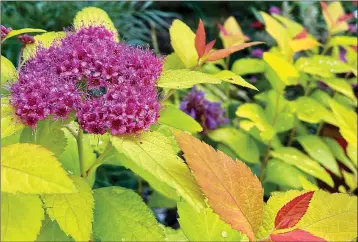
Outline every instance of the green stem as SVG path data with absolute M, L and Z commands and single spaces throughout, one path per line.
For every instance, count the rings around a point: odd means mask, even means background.
M 229 55 L 226 59 L 225 65 L 225 69 L 228 70 L 229 70 L 230 58 L 230 57 Z
M 329 45 L 328 45 L 331 38 L 331 35 L 329 31 L 328 33 L 328 37 L 327 35 L 326 43 L 323 50 L 321 54 L 322 55 L 326 54 L 326 53 L 329 49 Z
M 86 173 L 87 176 L 90 172 L 90 171 L 96 167 L 97 167 L 101 164 L 104 157 L 106 153 L 110 152 L 113 146 L 112 146 L 110 142 L 109 141 L 104 151 L 96 160 L 87 170 Z
M 153 48 L 156 54 L 160 54 L 160 53 L 157 37 L 155 26 L 153 23 L 150 23 L 151 31 L 151 36 L 152 40 Z
M 79 130 L 77 137 L 76 136 L 78 150 L 79 158 L 79 162 L 80 166 L 81 176 L 84 178 L 86 178 L 87 175 L 84 166 L 83 149 L 83 131 L 84 130 L 80 129 Z
M 320 121 L 319 125 L 316 132 L 316 135 L 319 136 L 322 128 L 324 124 L 324 122 L 322 121 Z
M 19 72 L 21 67 L 21 62 L 23 54 L 23 52 L 25 45 L 22 45 L 22 46 L 19 52 L 17 63 L 17 72 Z
M 294 126 L 291 130 L 289 138 L 287 145 L 288 147 L 292 145 L 293 141 L 296 131 L 295 127 Z
M 176 89 L 172 89 L 167 92 L 167 93 L 161 101 L 163 103 L 165 101 L 176 92 Z

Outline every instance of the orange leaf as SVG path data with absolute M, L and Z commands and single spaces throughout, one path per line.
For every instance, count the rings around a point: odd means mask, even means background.
M 273 242 L 296 242 L 300 241 L 305 242 L 323 242 L 327 241 L 319 237 L 315 236 L 308 232 L 300 229 L 295 229 L 295 230 L 288 232 L 280 234 L 274 234 L 276 235 L 271 234 L 270 236 Z
M 277 214 L 275 220 L 275 228 L 278 229 L 283 229 L 290 228 L 296 225 L 304 215 L 306 212 L 308 208 L 310 202 L 314 193 L 315 192 L 311 191 L 303 194 L 295 198 L 282 207 Z
M 195 41 L 195 47 L 197 51 L 199 58 L 203 56 L 205 51 L 206 43 L 206 35 L 204 25 L 201 19 L 200 19 L 198 27 L 196 32 Z
M 263 207 L 263 189 L 260 182 L 257 178 L 245 164 L 237 160 L 235 161 L 220 151 L 215 151 L 212 147 L 189 135 L 180 131 L 176 131 L 175 137 L 184 153 L 185 158 L 203 192 L 206 196 L 210 205 L 216 213 L 220 215 L 221 219 L 230 224 L 233 228 L 246 234 L 251 241 L 255 240 L 254 232 L 258 230 L 262 221 Z
M 213 40 L 207 44 L 205 48 L 204 55 L 203 56 L 207 55 L 212 49 L 216 42 L 216 40 Z
M 264 42 L 251 42 L 249 43 L 244 43 L 239 45 L 235 45 L 226 49 L 222 49 L 214 51 L 210 53 L 209 54 L 208 61 L 215 61 L 226 57 L 233 53 L 238 51 L 255 45 L 261 44 Z

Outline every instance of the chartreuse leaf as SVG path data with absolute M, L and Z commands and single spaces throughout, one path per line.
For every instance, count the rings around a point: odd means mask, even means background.
M 269 140 L 275 135 L 275 131 L 271 124 L 268 122 L 265 114 L 264 111 L 259 105 L 255 104 L 243 104 L 237 109 L 236 114 L 238 116 L 244 118 L 246 118 L 252 121 L 261 133 L 261 137 L 265 140 Z
M 347 150 L 347 154 L 349 157 L 353 162 L 356 167 L 357 167 L 357 152 L 358 154 L 357 149 L 357 147 L 353 146 L 355 145 L 348 144 L 347 148 L 346 152 Z
M 181 131 L 175 133 L 175 137 L 184 153 L 185 158 L 196 179 L 214 212 L 220 215 L 221 219 L 228 223 L 235 229 L 247 235 L 250 240 L 254 241 L 255 237 L 254 233 L 259 227 L 261 223 L 263 204 L 262 200 L 263 196 L 263 189 L 260 182 L 257 178 L 245 164 L 237 160 L 235 161 L 220 151 L 215 151 L 213 148 L 197 139 Z
M 163 241 L 165 236 L 163 229 L 159 225 L 150 209 L 145 204 L 142 200 L 141 197 L 131 190 L 119 187 L 106 187 L 94 190 L 95 205 L 94 216 L 94 235 L 96 240 L 107 241 Z
M 236 154 L 239 158 L 250 163 L 260 163 L 259 155 L 260 156 L 258 148 L 256 143 L 254 139 L 246 133 L 240 130 L 233 128 L 219 128 L 208 133 L 208 136 L 215 141 L 220 142 L 226 145 L 232 149 Z
M 190 133 L 194 133 L 202 131 L 202 128 L 198 122 L 190 116 L 185 113 L 179 109 L 173 106 L 169 106 L 167 105 L 161 110 L 160 115 L 158 122 L 175 128 L 178 129 L 190 132 Z
M 46 148 L 54 153 L 58 158 L 64 151 L 66 146 L 67 140 L 64 134 L 63 130 L 61 130 L 62 126 L 60 122 L 54 122 L 49 119 L 40 121 L 37 125 L 35 132 L 31 127 L 26 127 L 21 134 L 20 139 L 20 143 L 31 143 L 40 145 Z
M 287 85 L 293 85 L 297 84 L 297 81 L 299 77 L 299 73 L 293 65 L 283 58 L 275 54 L 268 52 L 264 52 L 263 57 L 264 61 L 276 72 L 281 81 Z
M 79 11 L 75 17 L 73 23 L 76 30 L 78 30 L 82 27 L 95 26 L 103 26 L 107 28 L 108 30 L 112 32 L 116 41 L 119 42 L 119 39 L 118 32 L 110 18 L 107 13 L 103 10 L 99 8 L 93 7 L 86 7 Z
M 336 140 L 333 139 L 328 137 L 322 137 L 323 140 L 330 149 L 336 159 L 340 161 L 345 165 L 352 171 L 356 173 L 356 169 L 352 161 L 345 155 L 345 151 L 343 149 Z
M 61 230 L 61 229 L 56 221 L 51 221 L 51 219 L 46 215 L 42 225 L 41 230 L 36 240 L 37 241 L 52 242 L 57 241 L 62 242 L 69 241 L 67 242 L 74 241 L 74 240 L 65 234 L 65 232 Z
M 164 231 L 165 235 L 165 241 L 173 241 L 177 242 L 182 241 L 188 241 L 187 237 L 185 235 L 182 230 L 183 229 L 173 229 L 170 227 L 166 227 L 160 224 L 160 227 L 162 227 Z
M 330 103 L 333 113 L 337 121 L 337 122 L 340 132 L 345 139 L 348 143 L 349 144 L 355 147 L 357 147 L 357 114 L 353 111 L 338 103 L 332 100 L 331 99 Z
M 287 29 L 287 30 L 292 38 L 296 37 L 300 32 L 304 30 L 304 27 L 300 24 L 290 19 L 280 15 L 274 14 L 272 16 L 281 22 Z
M 18 77 L 18 75 L 15 67 L 12 62 L 5 57 L 3 56 L 1 56 L 1 87 L 5 86 L 10 81 L 16 81 Z
M 315 193 L 310 203 L 310 205 L 306 213 L 299 222 L 296 227 L 304 230 L 327 241 L 351 241 L 357 238 L 357 197 L 336 193 L 332 194 L 318 189 Z
M 293 188 L 297 189 L 302 188 L 302 186 L 299 180 L 299 176 L 305 176 L 305 173 L 304 173 L 293 165 L 287 163 L 278 159 L 272 159 L 268 161 L 268 164 L 265 173 L 265 182 L 270 182 L 278 185 L 283 188 Z
M 296 105 L 297 109 L 296 110 L 297 116 L 300 120 L 311 123 L 318 123 L 323 120 L 324 121 L 333 125 L 336 125 L 337 122 L 335 118 L 331 112 L 325 107 L 320 103 L 312 98 L 304 96 L 305 97 L 301 97 L 296 100 Z
M 260 11 L 260 13 L 264 20 L 265 24 L 266 30 L 276 41 L 281 51 L 286 57 L 291 58 L 292 52 L 291 48 L 289 47 L 289 43 L 291 39 L 291 38 L 290 34 L 287 29 L 276 20 L 268 14 Z
M 240 76 L 230 71 L 226 70 L 222 70 L 221 72 L 214 74 L 214 76 L 224 81 L 229 82 L 233 84 L 239 85 L 245 87 L 256 90 L 258 90 L 256 87 L 251 84 L 247 82 Z
M 178 148 L 173 143 L 170 137 L 168 137 L 156 131 L 143 132 L 140 137 L 131 136 L 127 137 L 113 137 L 111 138 L 113 146 L 121 153 L 123 153 L 134 162 L 136 166 L 156 177 L 156 180 L 166 184 L 175 190 L 179 196 L 181 196 L 195 207 L 203 207 L 204 205 L 200 189 L 196 183 L 190 171 L 183 161 L 176 155 Z
M 266 66 L 264 61 L 260 59 L 252 58 L 242 58 L 240 59 L 235 61 L 232 66 L 231 71 L 237 74 L 238 75 L 245 75 L 250 74 L 261 73 L 265 71 L 265 66 Z
M 65 194 L 45 195 L 42 198 L 48 214 L 52 220 L 56 220 L 61 229 L 68 235 L 70 235 L 77 241 L 87 241 L 91 239 L 92 229 L 93 214 L 94 202 L 91 189 L 88 184 L 83 178 L 76 176 L 70 176 L 74 183 L 78 192 L 69 194 Z
M 352 46 L 356 45 L 358 40 L 356 36 L 333 36 L 328 43 L 328 46 Z
M 338 1 L 329 4 L 327 9 L 323 11 L 323 16 L 325 21 L 327 25 L 328 31 L 332 34 L 348 30 L 348 25 L 346 21 L 339 21 L 339 18 L 345 15 L 345 13 L 342 4 Z
M 59 32 L 49 32 L 39 35 L 34 36 L 35 42 L 30 44 L 27 44 L 24 46 L 22 60 L 24 62 L 32 58 L 36 55 L 37 48 L 41 46 L 41 47 L 48 48 L 56 42 L 60 40 L 65 37 L 65 32 L 61 31 Z
M 154 191 L 150 196 L 148 200 L 148 206 L 151 208 L 175 208 L 176 206 L 176 201 L 175 201 L 164 196 L 160 193 L 156 191 Z
M 355 174 L 350 173 L 344 170 L 342 171 L 345 182 L 348 186 L 350 189 L 350 191 L 354 191 L 357 187 L 357 175 Z
M 2 39 L 2 42 L 6 41 L 5 40 L 17 35 L 28 33 L 42 32 L 46 32 L 47 31 L 42 29 L 28 28 L 23 28 L 25 29 L 14 30 L 10 31 L 6 36 L 6 37 Z
M 4 138 L 16 133 L 16 132 L 21 130 L 25 127 L 20 120 L 16 114 L 14 109 L 10 103 L 9 98 L 2 97 L 1 100 L 1 138 Z
M 37 195 L 13 194 L 5 193 L 1 192 L 1 241 L 34 241 L 40 231 L 41 222 L 44 218 L 44 211 L 42 207 L 42 203 L 40 199 Z
M 163 69 L 164 71 L 171 70 L 180 69 L 184 69 L 186 68 L 184 64 L 179 57 L 175 52 L 173 52 L 165 58 L 163 65 Z
M 310 181 L 304 176 L 299 176 L 298 178 L 304 190 L 311 191 L 319 190 L 318 186 L 314 184 Z
M 296 138 L 299 143 L 303 146 L 305 150 L 312 158 L 316 160 L 322 165 L 331 171 L 338 176 L 340 176 L 340 173 L 338 165 L 330 149 L 329 148 L 321 138 L 315 135 L 303 135 L 305 136 L 300 136 Z
M 220 219 L 219 215 L 213 212 L 211 208 L 202 208 L 198 211 L 185 202 L 178 202 L 178 208 L 179 220 L 180 226 L 189 241 L 242 241 L 244 235 L 238 231 L 231 228 L 231 226 Z
M 334 90 L 343 94 L 348 97 L 355 102 L 355 105 L 357 102 L 357 98 L 356 98 L 351 85 L 347 83 L 345 79 L 341 78 L 323 78 L 322 81 Z
M 198 60 L 198 56 L 197 52 L 195 48 L 195 35 L 189 27 L 179 19 L 175 19 L 169 29 L 170 34 L 171 44 L 175 52 L 187 68 L 192 68 L 197 64 Z
M 329 185 L 333 187 L 333 181 L 331 177 L 324 168 L 320 166 L 317 162 L 312 160 L 307 156 L 295 148 L 289 147 L 280 147 L 282 148 L 278 148 L 271 152 L 271 155 L 275 158 L 279 159 L 287 163 L 295 166 L 301 170 L 312 176 L 317 178 L 325 182 Z
M 1 170 L 1 181 L 2 185 L 1 188 L 3 192 L 15 193 L 20 192 L 28 194 L 42 194 L 65 193 L 70 193 L 75 191 L 72 180 L 69 178 L 52 152 L 38 145 L 28 144 L 14 144 L 1 148 L 2 157 Z
M 314 99 L 325 106 L 325 107 L 330 108 L 329 101 L 329 100 L 333 99 L 331 97 L 328 93 L 318 89 L 314 91 L 310 96 L 310 97 Z
M 327 78 L 334 77 L 334 75 L 333 74 L 350 72 L 353 68 L 351 66 L 339 60 L 329 56 L 317 55 L 313 55 L 315 56 L 307 57 L 302 57 L 298 59 L 295 63 L 296 68 L 300 71 L 306 73 L 323 77 Z

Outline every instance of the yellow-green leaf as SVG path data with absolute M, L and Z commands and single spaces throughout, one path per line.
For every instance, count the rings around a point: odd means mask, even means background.
M 280 21 L 287 29 L 287 30 L 290 34 L 291 38 L 293 38 L 297 36 L 302 30 L 303 32 L 304 27 L 300 24 L 286 17 L 280 15 L 274 14 L 272 16 Z
M 347 83 L 347 82 L 345 79 L 341 78 L 323 78 L 322 81 L 334 90 L 343 94 L 353 100 L 355 104 L 357 103 L 357 99 L 353 91 L 353 89 L 351 85 Z
M 63 232 L 56 221 L 51 221 L 51 219 L 46 215 L 42 225 L 41 230 L 36 240 L 36 241 L 51 242 L 56 242 L 54 241 L 63 242 L 67 242 L 74 241 L 73 239 L 66 235 L 64 231 Z
M 300 136 L 296 138 L 301 145 L 302 145 L 305 150 L 312 158 L 316 160 L 322 165 L 327 168 L 331 171 L 338 176 L 340 176 L 340 173 L 338 165 L 331 151 L 327 145 L 325 144 L 321 138 L 315 135 L 303 135 L 305 136 Z
M 358 41 L 357 37 L 353 36 L 333 36 L 328 43 L 328 46 L 338 46 L 336 45 L 343 46 L 352 46 L 357 45 L 357 41 Z
M 21 130 L 25 127 L 20 120 L 16 114 L 14 109 L 10 104 L 9 98 L 2 97 L 1 100 L 1 138 L 4 138 L 13 134 Z
M 331 112 L 319 102 L 309 97 L 300 97 L 296 102 L 296 108 L 297 116 L 300 120 L 311 123 L 318 123 L 323 120 L 324 121 L 333 125 L 335 125 L 337 122 L 335 118 Z
M 1 87 L 10 84 L 11 81 L 15 81 L 18 79 L 18 75 L 15 67 L 12 62 L 5 57 L 3 56 L 1 56 Z
M 327 25 L 328 31 L 332 34 L 348 30 L 348 25 L 347 21 L 339 21 L 338 23 L 339 18 L 345 15 L 345 13 L 342 4 L 338 1 L 328 4 L 328 6 L 327 11 L 323 10 L 323 16 L 325 21 Z
M 41 29 L 27 28 L 23 28 L 25 29 L 14 30 L 10 31 L 6 36 L 6 37 L 2 39 L 2 42 L 6 41 L 5 40 L 10 38 L 14 36 L 26 33 L 32 33 L 37 32 L 35 33 L 42 32 L 46 32 L 46 30 Z
M 165 236 L 163 229 L 159 225 L 150 209 L 145 204 L 140 196 L 131 190 L 119 187 L 106 187 L 94 190 L 95 205 L 94 216 L 94 234 L 95 240 L 106 241 L 163 241 Z
M 358 166 L 357 155 L 358 157 L 357 147 L 353 146 L 355 145 L 348 144 L 347 149 L 347 154 L 349 157 L 353 162 L 356 167 Z
M 221 83 L 221 79 L 209 74 L 204 73 L 196 71 L 191 71 L 188 69 L 182 69 L 180 70 L 173 70 L 163 71 L 158 81 L 158 86 L 163 88 L 178 89 L 190 88 L 196 84 L 203 83 L 208 83 L 217 84 Z
M 296 167 L 310 175 L 315 177 L 325 182 L 329 185 L 333 187 L 333 181 L 331 177 L 328 172 L 315 161 L 312 160 L 307 156 L 295 148 L 289 147 L 280 147 L 282 148 L 278 148 L 271 152 L 271 155 L 275 158 L 279 159 L 289 164 L 296 166 Z
M 342 135 L 348 143 L 349 144 L 355 146 L 353 147 L 357 147 L 357 117 L 357 113 L 336 102 L 333 100 L 331 100 L 330 103 L 333 113 L 337 121 L 338 126 Z
M 39 35 L 34 36 L 35 42 L 30 44 L 26 44 L 23 50 L 22 62 L 23 61 L 24 62 L 32 58 L 36 55 L 37 48 L 40 46 L 45 48 L 49 48 L 52 44 L 60 40 L 65 37 L 65 32 L 61 31 L 59 32 L 49 32 Z
M 224 81 L 229 82 L 233 84 L 239 85 L 245 87 L 256 90 L 258 90 L 256 87 L 251 84 L 247 82 L 240 76 L 232 72 L 227 70 L 224 70 L 220 72 L 213 75 L 214 76 Z
M 2 147 L 1 151 L 2 155 L 1 172 L 1 181 L 2 185 L 1 188 L 3 192 L 15 193 L 20 192 L 28 194 L 42 194 L 65 193 L 70 193 L 76 191 L 70 178 L 69 178 L 52 152 L 38 145 L 28 144 L 15 144 Z
M 88 184 L 83 178 L 76 176 L 70 176 L 74 183 L 78 192 L 69 194 L 65 194 L 45 195 L 42 198 L 48 214 L 52 220 L 56 220 L 60 227 L 66 234 L 71 236 L 77 241 L 87 241 L 91 239 L 92 229 L 93 214 L 94 202 L 91 189 Z
M 240 59 L 235 61 L 232 66 L 231 70 L 238 75 L 243 75 L 250 74 L 261 73 L 265 71 L 265 63 L 263 60 L 254 58 L 242 58 Z
M 1 192 L 1 241 L 34 241 L 40 231 L 41 226 L 41 222 L 44 218 L 44 211 L 42 207 L 42 203 L 40 199 L 37 195 L 11 194 Z
M 290 63 L 288 61 L 277 55 L 269 52 L 265 52 L 263 56 L 263 58 L 266 62 L 277 74 L 281 81 L 287 85 L 296 85 L 299 77 L 299 74 L 296 68 Z
M 193 207 L 202 207 L 204 206 L 201 192 L 190 171 L 182 159 L 179 158 L 176 154 L 177 148 L 173 146 L 172 142 L 169 137 L 155 131 L 148 132 L 143 132 L 140 136 L 118 137 L 112 137 L 112 144 L 119 152 L 123 153 L 133 161 L 139 167 L 155 176 L 160 182 L 165 183 L 177 191 L 178 195 L 181 196 L 190 203 Z
M 198 56 L 197 52 L 195 48 L 195 35 L 189 27 L 179 19 L 175 19 L 172 24 L 169 30 L 170 34 L 171 44 L 175 52 L 187 68 L 192 68 L 197 64 L 198 60 Z
M 170 55 L 166 56 L 166 57 L 163 64 L 163 69 L 164 71 L 171 70 L 180 69 L 184 69 L 186 68 L 184 64 L 176 53 L 171 53 Z
M 109 16 L 108 15 L 105 11 L 99 8 L 93 7 L 86 7 L 77 13 L 74 19 L 73 23 L 76 30 L 78 30 L 82 27 L 95 26 L 103 26 L 113 33 L 113 35 L 116 41 L 119 42 L 119 39 L 118 32 Z
M 318 186 L 314 184 L 310 181 L 304 176 L 299 176 L 298 179 L 299 179 L 302 186 L 304 190 L 313 191 L 319 190 Z
M 187 238 L 191 241 L 242 241 L 244 235 L 237 231 L 220 219 L 219 215 L 213 212 L 211 208 L 202 208 L 198 211 L 190 206 L 188 203 L 182 202 L 178 202 L 178 208 L 179 220 L 180 226 Z
M 261 137 L 265 140 L 269 140 L 275 135 L 275 131 L 271 124 L 269 124 L 269 123 L 263 109 L 258 105 L 256 104 L 251 104 L 247 103 L 242 105 L 237 109 L 236 114 L 238 116 L 244 118 L 246 118 L 252 121 L 261 133 Z

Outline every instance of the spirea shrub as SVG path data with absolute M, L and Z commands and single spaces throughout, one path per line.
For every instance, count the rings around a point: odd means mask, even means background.
M 231 17 L 217 25 L 223 48 L 215 40 L 207 41 L 204 22 L 200 19 L 195 33 L 181 20 L 175 19 L 169 28 L 170 40 L 174 52 L 167 56 L 156 55 L 149 47 L 131 46 L 122 40 L 108 14 L 96 7 L 83 8 L 76 16 L 71 28 L 58 32 L 30 28 L 14 30 L 1 25 L 2 42 L 15 36 L 22 42 L 17 67 L 5 57 L 1 56 L 1 241 L 285 241 L 352 241 L 357 239 L 357 115 L 355 111 L 358 102 L 351 86 L 356 85 L 357 37 L 347 35 L 352 14 L 346 14 L 338 1 L 321 5 L 328 38 L 324 41 L 308 33 L 305 27 L 286 17 L 277 6 L 270 9 L 271 15 L 260 11 L 266 32 L 277 42 L 277 46 L 269 46 L 261 42 L 248 42 L 253 36 L 247 36 L 235 18 Z M 180 228 L 175 229 L 160 223 L 152 208 L 177 208 Z M 114 168 L 116 175 L 124 170 L 127 176 L 112 176 L 102 181 L 106 167 Z M 248 57 L 230 61 L 231 54 L 247 48 Z M 126 182 L 126 177 L 131 177 L 135 182 Z

